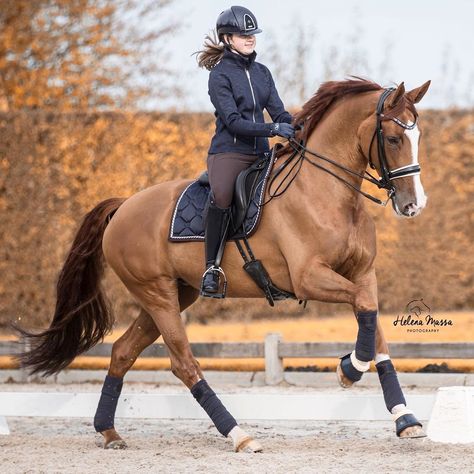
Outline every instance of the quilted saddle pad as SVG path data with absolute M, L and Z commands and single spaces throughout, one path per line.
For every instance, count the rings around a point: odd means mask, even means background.
M 200 241 L 204 241 L 204 230 L 205 218 L 210 190 L 209 184 L 197 178 L 185 188 L 177 200 L 170 224 L 169 240 L 175 242 Z M 243 238 L 244 234 L 248 237 L 254 233 L 261 217 L 262 209 L 262 204 L 265 194 L 265 190 L 268 178 L 275 158 L 273 152 L 268 158 L 262 171 L 258 176 L 243 224 L 243 232 L 241 227 L 239 231 L 230 236 L 228 240 L 234 240 Z

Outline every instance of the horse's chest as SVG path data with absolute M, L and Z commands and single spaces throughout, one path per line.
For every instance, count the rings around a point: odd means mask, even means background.
M 364 229 L 353 227 L 348 230 L 346 236 L 341 239 L 339 247 L 339 258 L 337 261 L 335 266 L 340 274 L 347 276 L 352 274 L 360 268 L 365 268 L 371 265 L 375 257 L 375 241 L 370 234 Z

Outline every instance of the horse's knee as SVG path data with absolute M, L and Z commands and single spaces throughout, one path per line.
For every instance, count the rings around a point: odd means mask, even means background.
M 366 293 L 359 293 L 355 296 L 354 305 L 354 309 L 356 313 L 362 312 L 373 311 L 377 311 L 377 303 L 373 300 L 372 296 Z

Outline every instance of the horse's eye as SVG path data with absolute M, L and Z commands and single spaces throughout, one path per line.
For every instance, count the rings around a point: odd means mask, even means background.
M 400 142 L 400 138 L 396 136 L 387 136 L 387 140 L 389 144 L 394 145 L 398 145 Z

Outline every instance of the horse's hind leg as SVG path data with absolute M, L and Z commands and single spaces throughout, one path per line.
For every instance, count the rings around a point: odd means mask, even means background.
M 209 386 L 202 373 L 198 362 L 193 356 L 184 325 L 179 313 L 177 284 L 175 280 L 167 278 L 160 278 L 151 283 L 127 285 L 130 290 L 152 317 L 162 335 L 170 356 L 172 373 L 177 377 L 189 388 L 192 394 L 209 416 L 221 434 L 232 439 L 235 451 L 249 451 L 254 452 L 261 451 L 261 446 L 241 429 L 214 392 Z
M 124 376 L 133 365 L 140 353 L 147 347 L 160 337 L 160 333 L 152 318 L 143 308 L 138 317 L 127 330 L 113 345 L 110 365 L 101 396 L 94 422 L 96 428 L 104 437 L 104 448 L 125 448 L 126 444 L 117 432 L 114 426 L 115 410 L 121 390 Z M 179 296 L 180 312 L 192 304 L 198 298 L 198 291 L 189 286 L 179 285 Z
M 101 396 L 94 419 L 94 426 L 97 432 L 100 432 L 104 438 L 104 448 L 109 449 L 116 449 L 125 448 L 126 444 L 115 429 L 114 425 L 116 408 L 121 391 L 123 382 L 123 378 L 127 372 L 132 366 L 141 352 L 158 338 L 160 334 L 153 320 L 149 314 L 142 309 L 138 317 L 121 337 L 114 342 L 112 349 L 111 361 L 109 369 L 103 385 Z

